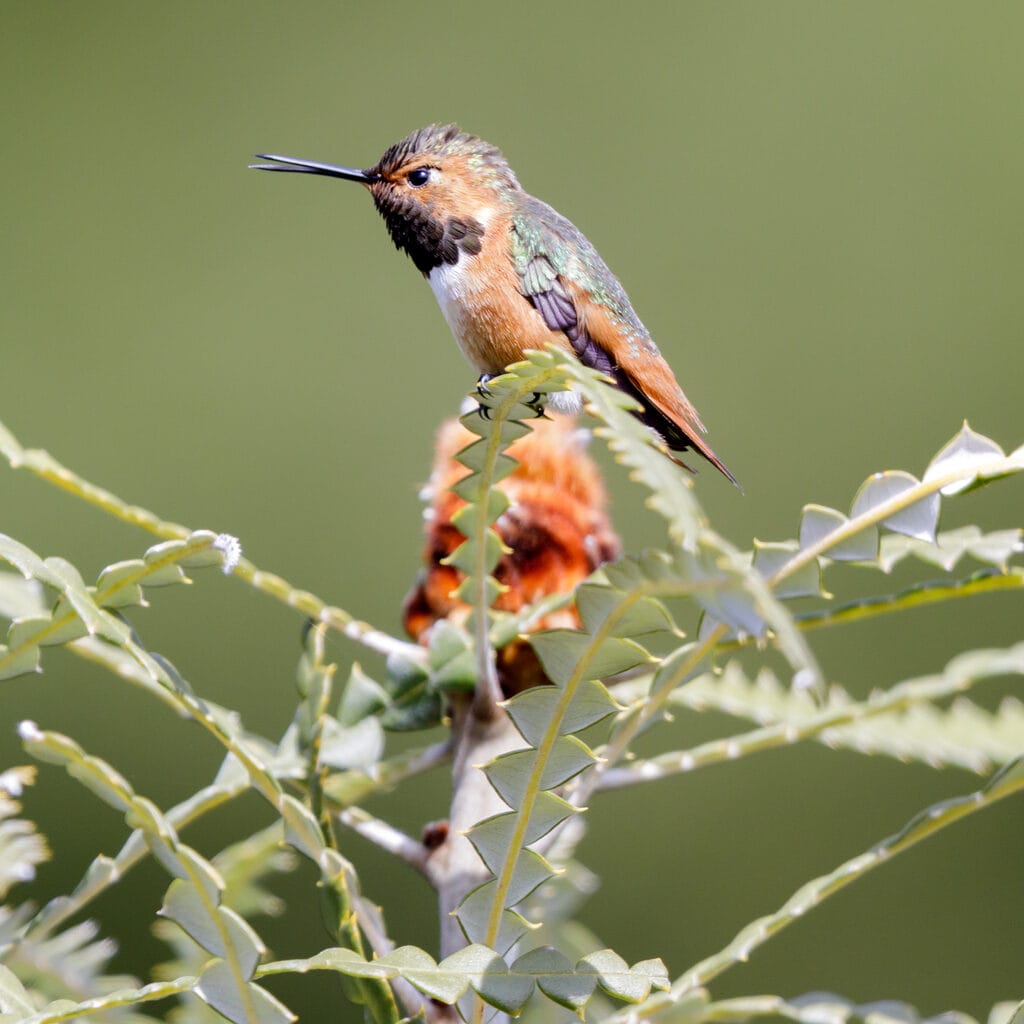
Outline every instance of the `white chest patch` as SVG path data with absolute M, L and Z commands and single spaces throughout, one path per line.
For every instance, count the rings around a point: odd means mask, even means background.
M 432 269 L 428 276 L 429 283 L 444 316 L 457 340 L 461 342 L 461 338 L 465 306 L 469 289 L 465 255 L 460 255 L 459 261 L 454 264 L 442 264 Z

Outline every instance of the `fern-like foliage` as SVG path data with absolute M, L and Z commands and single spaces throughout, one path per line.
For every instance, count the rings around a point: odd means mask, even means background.
M 1008 572 L 1009 558 L 1022 550 L 1019 528 L 984 535 L 976 527 L 937 535 L 942 498 L 957 495 L 1024 469 L 1024 445 L 1008 455 L 996 442 L 975 432 L 965 423 L 960 432 L 935 455 L 920 478 L 901 470 L 876 473 L 866 480 L 855 494 L 849 514 L 813 503 L 804 507 L 797 540 L 755 544 L 751 563 L 780 597 L 825 597 L 821 571 L 832 562 L 851 562 L 887 572 L 909 555 L 951 570 L 966 554 Z
M 796 1021 L 917 1020 L 911 1010 L 884 1003 L 861 1006 L 821 994 L 786 1000 L 771 995 L 714 1003 L 705 986 L 832 894 L 934 832 L 1024 788 L 1024 713 L 1018 700 L 989 713 L 963 695 L 984 679 L 1024 673 L 1024 646 L 967 652 L 933 675 L 904 680 L 861 701 L 825 679 L 806 638 L 812 631 L 939 601 L 1024 586 L 1020 529 L 938 531 L 942 504 L 954 495 L 1024 469 L 1024 447 L 1010 453 L 965 426 L 918 477 L 898 470 L 875 474 L 858 489 L 847 512 L 807 504 L 794 540 L 756 543 L 746 553 L 713 530 L 684 476 L 633 414 L 633 401 L 569 355 L 537 352 L 489 383 L 482 410 L 462 419 L 475 439 L 458 457 L 469 472 L 454 488 L 465 504 L 454 521 L 466 539 L 449 560 L 465 576 L 457 595 L 473 609 L 468 628 L 438 622 L 425 649 L 399 640 L 244 560 L 233 537 L 171 524 L 83 480 L 42 452 L 25 449 L 0 426 L 0 452 L 9 462 L 162 539 L 140 557 L 109 566 L 90 584 L 62 557 L 43 558 L 15 539 L 0 535 L 0 555 L 18 574 L 0 573 L 0 615 L 11 622 L 0 650 L 0 680 L 40 671 L 44 649 L 62 644 L 192 721 L 225 755 L 214 782 L 163 814 L 114 769 L 62 735 L 24 723 L 21 736 L 30 754 L 60 766 L 123 814 L 131 833 L 117 856 L 96 858 L 75 890 L 39 909 L 11 906 L 0 922 L 0 1024 L 47 1024 L 81 1018 L 142 1021 L 147 1003 L 177 997 L 171 1018 L 182 1024 L 288 1021 L 291 1013 L 259 983 L 268 976 L 328 969 L 373 1024 L 451 1019 L 450 1005 L 481 1021 L 485 1010 L 518 1015 L 528 1002 L 619 1021 L 737 1021 L 765 1015 Z M 587 872 L 573 862 L 588 799 L 602 789 L 659 778 L 803 740 L 981 772 L 1002 766 L 977 792 L 929 808 L 896 834 L 803 887 L 779 909 L 742 928 L 727 947 L 685 970 L 673 984 L 659 959 L 630 965 L 588 935 L 560 927 L 589 889 Z M 529 429 L 541 395 L 568 388 L 581 394 L 604 439 L 666 524 L 662 548 L 607 564 L 576 590 L 510 616 L 492 610 L 500 588 L 493 573 L 504 548 L 494 525 L 509 507 L 499 483 L 514 468 L 506 448 Z M 441 959 L 388 937 L 380 910 L 367 901 L 336 834 L 340 823 L 412 863 L 442 892 L 443 857 L 357 806 L 358 802 L 454 756 L 456 775 L 473 763 L 472 730 L 452 725 L 451 740 L 388 755 L 388 733 L 455 721 L 468 707 L 475 720 L 504 726 L 502 753 L 484 764 L 486 807 L 465 834 L 490 877 L 451 902 L 468 944 Z M 309 617 L 295 716 L 279 742 L 247 731 L 240 715 L 203 699 L 169 660 L 147 648 L 125 616 L 157 587 L 188 582 L 185 571 L 214 564 Z M 104 974 L 113 946 L 77 915 L 149 854 L 171 874 L 158 931 L 174 952 L 151 985 Z M 247 918 L 278 909 L 264 884 L 269 872 L 289 866 L 281 841 L 314 865 L 333 946 L 312 957 L 262 963 L 266 951 Z M 251 789 L 274 811 L 271 827 L 208 861 L 180 839 L 179 829 Z M 500 700 L 493 651 L 529 631 L 544 611 L 574 600 L 582 626 L 532 636 L 549 683 Z M 753 728 L 696 746 L 629 762 L 634 739 L 674 711 L 714 708 L 755 724 Z M 823 575 L 846 563 L 883 575 L 913 560 L 947 575 L 840 605 L 824 590 Z M 0 795 L 0 889 L 29 872 L 44 850 Z M 341 679 L 326 657 L 326 630 L 337 631 L 387 659 L 383 673 L 354 662 Z M 754 644 L 775 661 L 747 674 Z M 814 605 L 794 614 L 789 602 L 798 597 Z M 630 1004 L 611 1018 L 608 998 Z
M 489 384 L 496 410 L 514 409 L 526 393 L 570 385 L 583 393 L 600 416 L 617 455 L 651 491 L 651 504 L 668 517 L 672 548 L 640 559 L 626 559 L 605 568 L 576 594 L 583 631 L 561 630 L 532 638 L 552 686 L 526 690 L 505 706 L 525 745 L 494 760 L 484 768 L 490 783 L 510 809 L 473 826 L 468 836 L 493 877 L 468 895 L 456 912 L 467 938 L 504 952 L 526 932 L 529 923 L 513 909 L 554 871 L 535 846 L 578 810 L 555 791 L 599 762 L 580 733 L 622 711 L 601 681 L 655 659 L 639 640 L 646 634 L 678 630 L 659 599 L 687 595 L 741 627 L 763 634 L 769 622 L 796 671 L 818 680 L 817 666 L 788 614 L 734 549 L 710 529 L 694 501 L 689 483 L 670 462 L 653 451 L 657 440 L 630 414 L 631 400 L 572 359 L 553 353 L 535 353 Z M 490 570 L 501 551 L 495 548 L 481 559 L 486 542 L 479 525 L 487 517 L 478 511 L 467 517 L 471 534 L 463 548 L 476 555 L 458 563 L 468 574 L 464 597 L 476 596 L 479 615 L 495 597 L 495 589 L 473 585 L 473 571 Z M 485 462 L 472 454 L 464 464 L 479 468 L 463 496 L 474 499 L 474 508 L 500 514 L 503 504 L 482 496 L 480 488 L 494 481 L 482 471 L 497 461 Z M 468 452 L 500 450 L 505 435 L 488 432 L 488 425 L 503 422 L 492 410 L 491 419 L 478 419 L 473 428 L 482 437 Z
M 35 876 L 36 866 L 49 859 L 50 854 L 45 838 L 37 831 L 33 822 L 16 816 L 22 808 L 18 800 L 24 788 L 32 784 L 36 774 L 33 767 L 21 766 L 8 769 L 0 774 L 0 899 L 5 898 L 14 885 L 32 880 Z
M 671 705 L 697 711 L 714 710 L 759 722 L 760 728 L 678 751 L 670 751 L 608 770 L 602 778 L 601 788 L 613 788 L 685 772 L 807 739 L 816 739 L 828 746 L 922 762 L 933 767 L 955 766 L 983 774 L 1012 760 L 1024 749 L 1024 704 L 1013 696 L 1004 699 L 997 713 L 990 712 L 960 695 L 948 709 L 937 704 L 990 679 L 1024 675 L 1024 644 L 1005 649 L 981 650 L 958 655 L 941 673 L 907 680 L 858 701 L 837 683 L 830 686 L 824 704 L 786 685 L 766 666 L 751 681 L 737 661 L 731 661 L 721 673 L 702 675 L 675 689 L 668 700 Z M 616 689 L 616 698 L 643 705 L 651 683 L 628 683 Z
M 19 570 L 25 579 L 35 581 L 56 595 L 55 603 L 45 612 L 27 617 L 16 617 L 9 627 L 5 644 L 0 646 L 0 680 L 40 670 L 40 652 L 42 647 L 65 644 L 86 636 L 92 636 L 129 651 L 133 650 L 131 629 L 117 611 L 122 608 L 145 605 L 144 589 L 190 582 L 184 570 L 212 565 L 225 565 L 228 558 L 233 558 L 237 543 L 236 539 L 206 531 L 196 531 L 184 539 L 164 542 L 148 549 L 142 558 L 113 564 L 104 569 L 94 585 L 87 587 L 78 571 L 65 559 L 54 557 L 44 559 L 13 538 L 0 534 L 0 557 Z
M 99 798 L 124 814 L 129 826 L 141 829 L 155 858 L 174 877 L 159 913 L 186 932 L 210 956 L 191 988 L 202 1000 L 232 1021 L 290 1022 L 293 1018 L 287 1009 L 252 979 L 265 949 L 257 934 L 241 916 L 223 903 L 224 882 L 214 866 L 193 849 L 180 841 L 173 826 L 151 802 L 135 793 L 129 783 L 107 763 L 84 752 L 78 744 L 61 734 L 40 731 L 33 723 L 23 723 L 20 730 L 27 751 L 41 760 L 61 765 Z M 67 1013 L 66 1006 L 49 1007 L 50 1013 Z
M 427 997 L 451 1006 L 471 989 L 492 1007 L 516 1016 L 537 989 L 557 1004 L 581 1014 L 599 987 L 611 997 L 633 1003 L 643 1002 L 653 989 L 667 990 L 669 982 L 661 960 L 642 961 L 631 967 L 611 950 L 598 950 L 573 963 L 552 947 L 535 948 L 509 964 L 488 947 L 472 944 L 438 963 L 420 948 L 405 946 L 368 963 L 348 949 L 329 949 L 308 960 L 271 963 L 262 969 L 262 975 L 281 972 L 302 973 L 312 970 L 332 970 L 354 977 L 381 978 L 402 977 Z
M 213 858 L 211 863 L 224 883 L 222 903 L 247 920 L 259 914 L 276 916 L 284 910 L 283 902 L 266 888 L 266 880 L 273 873 L 289 871 L 295 866 L 295 856 L 282 845 L 283 834 L 279 822 L 258 833 L 229 847 Z M 168 919 L 155 922 L 153 930 L 174 952 L 174 958 L 154 968 L 155 978 L 171 981 L 180 977 L 193 975 L 198 977 L 209 959 L 209 952 L 189 937 L 174 921 Z M 173 1024 L 214 1024 L 224 1018 L 203 1001 L 182 996 L 182 1004 L 168 1014 L 166 1019 Z

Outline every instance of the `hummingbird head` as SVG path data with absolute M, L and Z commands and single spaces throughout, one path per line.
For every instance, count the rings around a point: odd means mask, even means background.
M 388 148 L 375 165 L 363 170 L 261 153 L 259 157 L 276 163 L 252 165 L 256 169 L 308 173 L 363 183 L 370 192 L 396 246 L 406 251 L 424 275 L 439 265 L 457 263 L 461 257 L 479 254 L 489 218 L 521 188 L 499 149 L 451 124 L 443 126 L 431 125 L 414 132 Z

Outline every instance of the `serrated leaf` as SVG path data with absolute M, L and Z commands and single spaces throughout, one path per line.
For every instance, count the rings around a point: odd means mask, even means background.
M 0 572 L 0 617 L 13 621 L 20 618 L 37 618 L 46 615 L 46 604 L 44 600 L 43 587 L 37 580 L 27 579 L 17 573 Z
M 589 968 L 595 972 L 597 982 L 609 995 L 633 1003 L 639 1003 L 648 997 L 653 986 L 666 991 L 670 986 L 666 968 L 660 959 L 641 961 L 632 968 L 617 954 L 608 948 L 586 955 L 577 965 L 577 971 Z
M 476 588 L 479 584 L 468 574 L 466 579 L 454 590 L 454 595 L 458 600 L 471 605 L 475 604 L 476 598 Z M 489 608 L 494 602 L 508 588 L 498 583 L 492 576 L 486 576 L 484 582 L 485 603 Z
M 488 933 L 489 917 L 496 887 L 495 882 L 492 878 L 475 889 L 465 898 L 456 910 L 456 916 L 469 942 L 474 943 L 483 942 Z M 530 928 L 529 924 L 520 914 L 505 908 L 501 913 L 497 937 L 494 941 L 495 950 L 502 954 L 515 945 Z M 491 999 L 489 983 L 485 977 L 482 983 L 488 990 L 487 994 L 483 989 L 478 990 L 483 997 L 501 1008 L 506 1008 L 503 1003 Z
M 804 506 L 799 533 L 799 543 L 801 550 L 816 547 L 838 531 L 847 527 L 851 521 L 839 511 L 825 506 L 811 504 Z M 864 528 L 834 544 L 829 544 L 821 553 L 834 561 L 871 561 L 878 557 L 878 529 L 872 525 Z
M 854 500 L 851 511 L 851 518 L 855 519 L 870 512 L 885 503 L 893 500 L 914 490 L 920 483 L 912 474 L 902 471 L 877 472 L 862 484 Z M 882 524 L 895 532 L 926 541 L 934 541 L 940 510 L 940 496 L 935 492 L 907 505 L 882 520 Z
M 514 907 L 523 901 L 542 884 L 552 878 L 556 873 L 552 866 L 539 854 L 527 848 L 520 852 L 505 895 L 505 902 L 508 907 Z
M 415 700 L 407 703 L 395 703 L 381 715 L 381 724 L 384 729 L 395 732 L 411 731 L 426 728 L 435 725 L 441 720 L 442 702 L 439 695 L 432 693 L 425 693 Z
M 558 687 L 531 687 L 505 702 L 505 708 L 519 732 L 530 746 L 537 747 L 543 738 L 564 695 Z M 560 734 L 572 734 L 580 732 L 616 713 L 621 709 L 601 683 L 593 680 L 579 684 L 571 702 L 565 710 L 559 728 Z
M 6 535 L 0 533 L 0 558 L 17 568 L 26 579 L 32 578 L 54 589 L 60 590 L 61 581 L 43 559 L 25 545 Z
M 289 1024 L 297 1018 L 290 1010 L 263 988 L 253 983 L 238 983 L 230 965 L 223 961 L 214 961 L 201 975 L 195 991 L 206 1002 L 234 1024 Z
M 467 834 L 488 869 L 495 873 L 509 851 L 516 822 L 515 812 L 506 812 L 483 820 L 472 827 Z M 554 793 L 543 791 L 537 794 L 533 811 L 528 821 L 523 845 L 528 847 L 546 835 L 559 824 L 579 811 Z
M 450 955 L 439 964 L 439 970 L 462 976 L 476 990 L 480 989 L 483 979 L 486 975 L 495 976 L 507 975 L 508 969 L 504 961 L 492 950 L 485 946 L 477 944 L 471 944 Z M 517 1006 L 522 1005 L 532 992 L 533 987 L 531 982 L 530 990 Z M 515 996 L 511 991 L 505 991 L 504 997 Z
M 592 995 L 596 986 L 596 979 L 592 974 L 576 973 L 571 962 L 556 950 L 550 947 L 540 947 L 526 953 L 515 961 L 511 969 L 534 975 L 538 986 L 544 994 L 557 1003 L 573 1011 L 579 1011 L 584 1007 Z
M 537 654 L 548 677 L 557 685 L 564 686 L 578 673 L 584 679 L 605 679 L 649 661 L 651 656 L 638 644 L 630 640 L 612 637 L 597 642 L 585 633 L 571 630 L 550 630 L 531 635 L 530 642 Z
M 1005 457 L 1002 447 L 991 439 L 972 430 L 965 421 L 959 433 L 939 451 L 930 463 L 923 477 L 924 483 L 952 474 L 968 474 L 981 472 L 996 460 Z M 949 496 L 960 493 L 972 487 L 978 476 L 967 475 L 964 479 L 954 481 L 941 489 L 940 493 Z
M 54 616 L 31 620 L 20 620 L 12 625 L 7 638 L 10 646 L 20 646 L 37 640 L 40 647 L 56 646 L 71 642 L 89 634 L 85 625 L 73 612 L 60 615 L 55 611 Z M 62 606 L 58 603 L 58 611 Z
M 393 701 L 397 701 L 418 690 L 425 691 L 425 685 L 429 675 L 422 665 L 397 655 L 392 655 L 387 660 L 387 675 L 384 685 L 387 694 Z
M 493 951 L 483 945 L 471 945 L 445 959 L 441 966 L 453 970 L 461 970 L 465 972 L 472 986 L 486 1002 L 504 1012 L 516 1015 L 533 993 L 535 986 L 534 978 L 517 974 L 511 974 L 504 961 Z
M 280 796 L 278 809 L 285 823 L 285 841 L 315 863 L 319 863 L 319 855 L 324 846 L 323 836 L 317 819 L 307 807 L 295 798 L 289 795 Z
M 381 722 L 371 716 L 347 728 L 331 717 L 324 717 L 322 724 L 319 760 L 321 764 L 337 770 L 345 770 L 357 768 L 368 768 L 379 761 L 384 751 L 384 739 Z
M 726 624 L 735 634 L 747 634 L 758 637 L 763 636 L 769 625 L 759 611 L 755 596 L 750 592 L 735 585 L 725 584 L 717 588 L 696 591 L 695 596 L 697 601 L 708 615 L 705 617 L 711 621 L 703 622 L 698 636 L 704 637 L 711 627 L 719 623 Z
M 537 758 L 537 751 L 531 748 L 501 755 L 484 767 L 484 771 L 491 784 L 506 803 L 511 807 L 516 808 L 522 805 L 526 788 L 530 784 L 531 770 Z M 597 759 L 587 746 L 575 736 L 559 736 L 552 746 L 550 754 L 544 764 L 538 787 L 543 790 L 551 790 L 561 785 L 595 763 Z
M 102 607 L 119 608 L 134 606 L 143 606 L 147 605 L 139 579 L 145 570 L 145 564 L 140 558 L 111 564 L 102 570 L 94 588 L 97 595 L 101 595 Z
M 467 503 L 453 514 L 451 521 L 462 534 L 468 537 L 478 530 L 496 522 L 509 506 L 510 500 L 505 491 L 497 487 L 492 488 L 486 495 L 486 501 L 481 493 L 478 497 L 470 497 L 469 493 L 482 487 L 482 481 L 474 474 L 455 484 L 452 489 L 459 497 L 463 497 Z
M 388 694 L 382 686 L 366 674 L 358 663 L 353 663 L 351 670 L 340 700 L 337 717 L 342 726 L 351 726 L 375 714 L 388 705 Z
M 71 610 L 82 620 L 90 634 L 100 636 L 115 643 L 123 643 L 129 638 L 130 632 L 123 622 L 103 613 L 94 600 L 77 569 L 63 558 L 52 557 L 45 560 L 47 566 L 60 582 L 61 595 L 52 614 L 57 618 Z
M 614 587 L 592 582 L 580 585 L 575 592 L 575 602 L 585 633 L 594 634 L 599 630 L 613 613 L 617 613 L 613 635 L 632 638 L 675 628 L 672 619 L 660 601 L 649 597 L 629 601 L 624 610 L 624 593 Z M 613 569 L 609 579 L 614 577 Z
M 480 473 L 487 461 L 491 442 L 489 438 L 478 437 L 478 439 L 461 449 L 457 454 L 456 459 L 474 474 Z
M 779 599 L 790 599 L 808 596 L 815 597 L 823 595 L 820 561 L 813 559 L 776 585 L 774 592 Z M 770 578 L 801 549 L 796 541 L 774 542 L 763 542 L 755 539 L 752 566 L 766 580 Z
M 16 1019 L 29 1017 L 37 1011 L 29 994 L 15 974 L 6 966 L 0 963 L 0 1012 L 17 1015 Z
M 474 651 L 467 635 L 459 628 L 445 620 L 440 620 L 431 628 L 429 650 L 430 686 L 435 691 L 458 690 L 472 690 L 475 686 L 477 670 Z
M 38 646 L 30 647 L 13 654 L 8 647 L 0 645 L 0 681 L 15 678 L 21 675 L 40 672 L 40 650 Z
M 439 966 L 424 950 L 411 946 L 402 946 L 376 960 L 377 965 L 395 969 L 405 979 L 426 995 L 447 1004 L 454 1004 L 468 988 L 469 981 L 465 972 L 449 967 L 449 960 Z
M 250 979 L 266 948 L 250 925 L 230 908 L 213 906 L 204 898 L 194 884 L 179 878 L 173 881 L 167 891 L 160 914 L 176 923 L 200 945 L 215 956 L 234 960 L 239 966 L 245 978 Z
M 184 540 L 170 540 L 152 546 L 143 553 L 143 560 L 148 568 L 144 585 L 155 587 L 180 584 L 191 582 L 182 568 L 178 558 L 188 543 Z M 166 564 L 157 564 L 166 561 Z
M 804 917 L 809 910 L 904 850 L 945 827 L 1024 789 L 1024 756 L 1010 763 L 994 774 L 982 788 L 973 793 L 938 803 L 918 814 L 901 829 L 845 863 L 829 874 L 820 876 L 803 885 L 774 913 L 760 918 L 745 926 L 725 948 L 691 968 L 683 977 L 673 984 L 673 995 L 683 994 L 701 987 L 732 964 L 748 960 L 752 952 L 787 926 Z
M 225 552 L 223 546 L 217 547 L 218 535 L 212 531 L 206 530 L 194 530 L 184 541 L 184 547 L 193 547 L 199 545 L 204 545 L 191 553 L 182 555 L 177 561 L 184 568 L 200 568 L 215 567 L 222 568 L 225 560 Z M 222 535 L 221 542 L 225 539 Z
M 462 543 L 452 554 L 443 559 L 443 564 L 451 566 L 468 575 L 474 571 L 477 563 L 478 549 L 476 542 L 467 540 Z M 484 545 L 483 564 L 484 570 L 489 573 L 493 571 L 504 554 L 508 553 L 508 549 L 504 544 L 499 535 L 492 527 L 486 527 L 483 532 Z M 472 534 L 474 523 L 465 519 L 459 524 L 457 515 L 452 518 L 452 523 L 466 535 Z

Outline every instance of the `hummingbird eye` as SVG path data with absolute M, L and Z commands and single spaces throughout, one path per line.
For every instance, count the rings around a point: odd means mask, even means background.
M 412 187 L 417 188 L 424 186 L 431 179 L 431 169 L 428 167 L 420 167 L 409 172 L 407 176 L 407 181 Z

